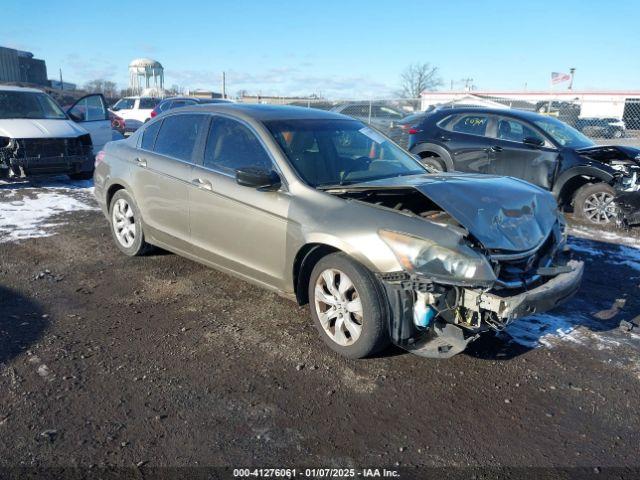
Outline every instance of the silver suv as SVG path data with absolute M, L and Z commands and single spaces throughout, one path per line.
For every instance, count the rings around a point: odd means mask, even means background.
M 342 355 L 358 359 L 381 350 L 391 342 L 426 357 L 448 357 L 460 352 L 483 331 L 500 330 L 513 319 L 552 308 L 577 292 L 584 264 L 566 259 L 564 221 L 551 194 L 522 180 L 483 175 L 461 174 L 430 174 L 419 162 L 380 133 L 354 119 L 336 113 L 293 107 L 254 105 L 213 105 L 182 108 L 159 116 L 127 140 L 109 143 L 96 159 L 95 194 L 109 222 L 116 246 L 126 255 L 141 255 L 158 246 L 280 293 L 302 304 L 309 303 L 312 318 L 326 344 Z

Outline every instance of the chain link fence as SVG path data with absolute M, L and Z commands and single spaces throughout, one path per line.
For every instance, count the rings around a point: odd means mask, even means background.
M 281 97 L 244 97 L 236 100 L 241 103 L 258 103 L 292 105 L 333 111 L 351 116 L 380 130 L 401 144 L 406 143 L 406 130 L 418 120 L 420 116 L 436 108 L 467 107 L 485 107 L 501 109 L 518 109 L 555 117 L 576 129 L 599 144 L 613 144 L 640 147 L 640 96 L 634 97 L 621 94 L 576 95 L 569 99 L 565 93 L 563 96 L 515 94 L 511 96 L 476 95 L 471 92 L 458 93 L 435 92 L 426 94 L 420 99 L 404 99 L 400 98 L 379 100 L 339 100 Z

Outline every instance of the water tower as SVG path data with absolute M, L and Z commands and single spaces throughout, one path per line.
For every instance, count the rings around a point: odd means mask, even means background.
M 129 72 L 130 76 L 129 87 L 134 94 L 140 94 L 145 90 L 149 90 L 161 93 L 164 89 L 164 81 L 163 66 L 156 60 L 145 58 L 140 58 L 132 61 L 129 65 Z

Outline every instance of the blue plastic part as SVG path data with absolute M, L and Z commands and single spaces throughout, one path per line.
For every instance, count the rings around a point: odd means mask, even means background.
M 435 316 L 436 315 L 436 311 L 433 307 L 429 306 L 425 311 L 421 318 L 419 319 L 418 320 L 417 326 L 424 328 L 427 328 Z

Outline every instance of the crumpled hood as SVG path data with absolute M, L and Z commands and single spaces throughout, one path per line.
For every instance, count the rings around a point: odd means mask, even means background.
M 556 199 L 550 193 L 531 184 L 515 178 L 475 174 L 444 173 L 442 174 L 399 177 L 358 184 L 346 189 L 387 188 L 412 187 L 418 190 L 448 213 L 487 248 L 518 252 L 533 249 L 545 240 L 558 219 Z
M 576 151 L 577 153 L 598 161 L 605 161 L 614 159 L 627 160 L 640 166 L 640 149 L 633 147 L 617 145 L 599 145 L 597 146 L 578 149 Z
M 85 129 L 81 127 L 69 120 L 31 119 L 2 119 L 0 122 L 0 136 L 14 138 L 74 138 L 88 133 Z

